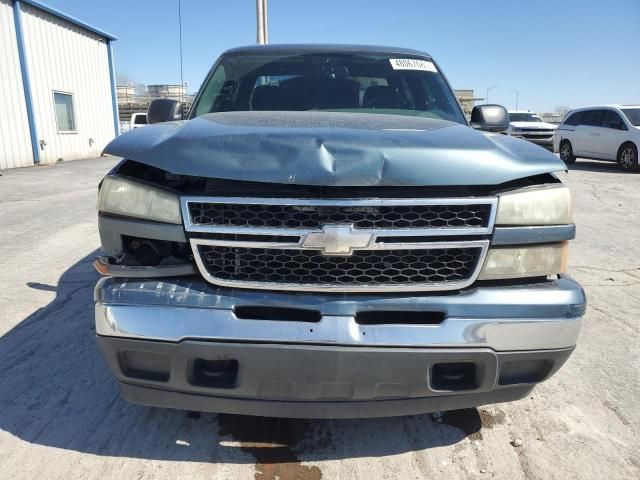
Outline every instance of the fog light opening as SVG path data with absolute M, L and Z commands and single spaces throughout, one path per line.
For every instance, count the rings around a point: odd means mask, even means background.
M 451 390 L 455 391 L 462 390 L 471 390 L 478 387 L 477 376 L 478 369 L 476 364 L 471 362 L 459 362 L 457 363 L 444 363 L 434 364 L 431 370 L 431 387 L 435 390 Z
M 208 360 L 202 359 L 195 359 L 192 365 L 190 380 L 191 385 L 213 388 L 225 388 L 227 389 L 236 387 L 238 370 L 239 365 L 237 360 L 233 359 Z

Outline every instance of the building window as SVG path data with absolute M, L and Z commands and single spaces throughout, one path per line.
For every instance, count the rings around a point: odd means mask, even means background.
M 74 132 L 76 131 L 73 103 L 73 98 L 72 94 L 54 91 L 53 94 L 57 128 L 58 132 Z

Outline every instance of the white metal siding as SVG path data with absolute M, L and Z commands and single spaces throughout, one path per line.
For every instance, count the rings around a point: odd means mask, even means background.
M 11 0 L 0 0 L 0 169 L 28 166 L 33 165 L 33 155 L 30 140 L 30 134 L 20 67 Z
M 113 116 L 107 44 L 105 39 L 76 25 L 30 6 L 22 4 L 22 23 L 38 137 L 38 141 L 43 140 L 47 143 L 40 151 L 40 163 L 53 163 L 60 159 L 69 160 L 99 156 L 103 148 L 114 136 Z M 57 129 L 53 95 L 54 90 L 73 94 L 76 133 L 59 133 Z

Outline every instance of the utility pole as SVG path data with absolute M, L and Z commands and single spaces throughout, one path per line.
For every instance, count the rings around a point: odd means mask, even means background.
M 183 55 L 182 36 L 182 32 L 181 9 L 181 0 L 178 0 L 178 9 L 179 31 L 179 45 L 180 67 L 180 80 L 181 84 L 180 95 L 180 102 L 184 105 L 184 93 L 185 83 L 183 79 Z
M 487 88 L 486 93 L 485 102 L 488 103 L 489 103 L 489 92 L 498 86 L 496 85 L 490 86 L 492 87 Z
M 268 21 L 267 0 L 256 0 L 256 7 L 257 29 L 257 43 L 262 45 L 268 43 Z
M 514 89 L 511 89 L 516 93 L 516 97 L 515 110 L 518 110 L 519 100 L 519 91 Z

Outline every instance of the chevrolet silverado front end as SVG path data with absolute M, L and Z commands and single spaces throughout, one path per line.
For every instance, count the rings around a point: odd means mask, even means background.
M 126 399 L 136 403 L 194 410 L 270 416 L 326 418 L 388 416 L 461 408 L 519 399 L 561 367 L 575 347 L 586 302 L 581 286 L 565 274 L 568 243 L 575 236 L 569 191 L 554 173 L 564 169 L 562 162 L 539 147 L 503 135 L 479 132 L 468 126 L 444 77 L 429 55 L 411 50 L 372 47 L 272 46 L 237 49 L 225 53 L 211 71 L 195 101 L 188 120 L 156 124 L 118 137 L 105 151 L 124 158 L 101 183 L 98 205 L 103 256 L 96 260 L 96 268 L 104 275 L 95 288 L 96 331 L 102 352 Z

